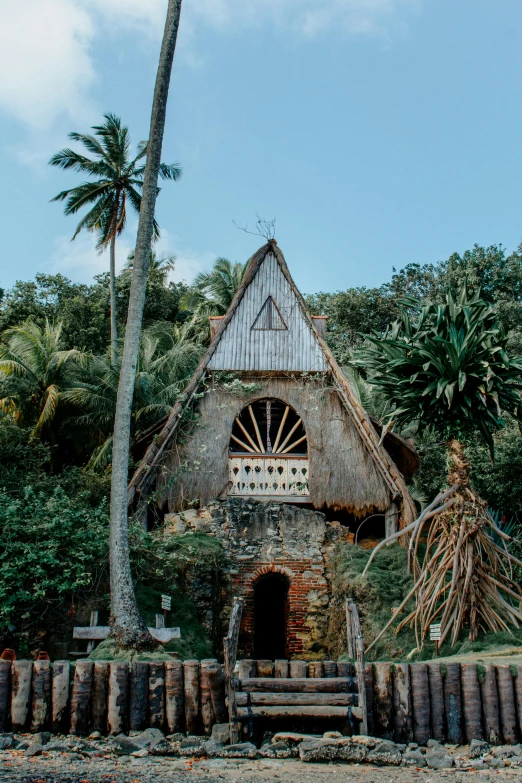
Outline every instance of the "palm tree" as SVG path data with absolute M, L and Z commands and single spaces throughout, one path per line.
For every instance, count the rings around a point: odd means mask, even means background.
M 164 285 L 165 283 L 166 285 L 168 274 L 174 270 L 176 258 L 175 255 L 159 257 L 155 251 L 151 249 L 149 260 L 149 275 L 155 275 L 161 279 Z M 132 250 L 128 257 L 125 267 L 125 271 L 132 271 L 134 262 L 135 253 Z
M 131 429 L 131 446 L 135 444 L 156 424 L 168 415 L 195 369 L 204 349 L 189 338 L 187 329 L 169 324 L 157 324 L 143 332 L 140 346 L 134 390 Z M 98 444 L 89 462 L 89 468 L 96 469 L 106 467 L 111 461 L 112 455 L 113 433 L 119 376 L 118 368 L 104 357 L 94 357 L 86 367 L 78 370 L 72 388 L 62 394 L 63 402 L 79 412 L 68 419 L 67 424 L 87 432 L 90 438 Z
M 469 466 L 464 446 L 478 435 L 487 443 L 493 458 L 493 434 L 504 427 L 506 412 L 522 422 L 522 359 L 508 357 L 507 338 L 498 322 L 493 308 L 481 299 L 479 290 L 471 297 L 465 282 L 456 295 L 449 291 L 444 305 L 424 304 L 412 298 L 399 302 L 401 315 L 382 339 L 371 337 L 367 346 L 359 352 L 356 362 L 372 372 L 372 383 L 388 400 L 390 407 L 387 420 L 400 426 L 416 422 L 420 433 L 430 429 L 446 440 L 448 447 L 448 488 L 423 510 L 418 519 L 392 538 L 410 533 L 409 553 L 416 584 L 401 606 L 401 610 L 415 594 L 417 607 L 399 624 L 399 629 L 410 622 L 414 625 L 420 647 L 433 621 L 441 622 L 441 644 L 449 635 L 454 645 L 463 627 L 468 626 L 471 641 L 477 637 L 479 629 L 508 630 L 511 623 L 517 626 L 522 620 L 520 588 L 513 579 L 511 566 L 516 560 L 506 547 L 509 537 L 499 530 L 485 503 L 469 485 Z M 417 563 L 420 542 L 426 523 L 431 519 L 422 566 Z M 493 533 L 499 535 L 503 545 L 494 540 Z
M 137 214 L 140 210 L 145 168 L 143 162 L 147 155 L 148 143 L 143 142 L 138 145 L 136 156 L 131 157 L 131 146 L 128 128 L 122 125 L 120 118 L 112 114 L 106 114 L 102 125 L 93 127 L 94 134 L 70 133 L 68 138 L 82 144 L 93 159 L 71 149 L 63 149 L 51 157 L 50 164 L 66 170 L 72 170 L 88 176 L 91 180 L 71 189 L 60 192 L 52 201 L 66 201 L 65 214 L 71 215 L 86 207 L 90 207 L 77 226 L 73 239 L 84 229 L 98 234 L 97 248 L 101 250 L 110 247 L 111 356 L 114 363 L 117 355 L 116 281 L 116 239 L 123 231 L 126 225 L 128 202 Z M 159 168 L 159 177 L 176 181 L 182 175 L 179 164 L 162 164 Z M 153 224 L 153 234 L 156 239 L 159 235 L 159 227 L 154 219 Z
M 13 413 L 16 407 L 18 421 L 23 418 L 24 401 L 28 399 L 30 412 L 36 420 L 33 430 L 33 436 L 39 436 L 48 431 L 54 419 L 63 394 L 72 385 L 74 367 L 86 365 L 87 356 L 78 350 L 63 350 L 61 341 L 62 323 L 53 326 L 47 321 L 43 328 L 29 319 L 20 325 L 12 327 L 3 332 L 3 342 L 0 346 L 0 376 L 11 385 L 11 389 L 0 402 L 0 407 Z M 14 378 L 19 383 L 18 389 L 13 382 Z
M 237 290 L 241 284 L 246 270 L 247 263 L 238 263 L 232 264 L 228 259 L 220 257 L 215 261 L 211 272 L 201 272 L 196 276 L 190 289 L 181 297 L 180 304 L 181 308 L 192 313 L 194 323 L 207 334 L 209 330 L 209 317 L 224 315 L 228 310 Z
M 146 649 L 155 646 L 139 612 L 136 602 L 130 567 L 128 531 L 128 500 L 127 491 L 132 415 L 136 374 L 147 285 L 148 269 L 155 224 L 154 217 L 161 163 L 161 156 L 169 88 L 181 11 L 182 0 L 169 0 L 152 107 L 148 151 L 143 178 L 142 197 L 123 352 L 116 403 L 112 456 L 110 519 L 111 628 L 111 635 L 120 648 Z

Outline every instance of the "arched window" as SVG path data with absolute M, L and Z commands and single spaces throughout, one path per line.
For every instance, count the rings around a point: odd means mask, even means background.
M 267 456 L 272 455 L 307 456 L 307 443 L 305 430 L 301 419 L 293 408 L 280 400 L 268 398 L 256 401 L 246 406 L 235 420 L 232 431 L 229 450 L 231 454 L 238 455 L 255 454 Z
M 229 472 L 228 495 L 235 495 L 285 500 L 291 497 L 293 502 L 309 503 L 308 474 L 308 454 L 306 433 L 301 418 L 293 408 L 280 400 L 267 398 L 248 404 L 235 419 L 229 443 Z

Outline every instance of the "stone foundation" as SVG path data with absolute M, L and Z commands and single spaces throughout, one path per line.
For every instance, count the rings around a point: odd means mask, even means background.
M 228 587 L 221 625 L 224 634 L 233 595 L 243 596 L 245 601 L 238 652 L 238 657 L 253 657 L 254 641 L 254 587 L 258 580 L 267 574 L 278 573 L 288 580 L 288 596 L 286 606 L 286 658 L 315 659 L 325 657 L 328 652 L 324 642 L 327 632 L 329 604 L 331 599 L 330 559 L 337 542 L 353 541 L 353 534 L 338 522 L 329 522 L 322 513 L 293 505 L 271 502 L 261 502 L 251 499 L 230 498 L 201 509 L 166 515 L 168 534 L 180 534 L 184 532 L 203 532 L 219 539 L 224 547 L 228 563 L 227 573 Z

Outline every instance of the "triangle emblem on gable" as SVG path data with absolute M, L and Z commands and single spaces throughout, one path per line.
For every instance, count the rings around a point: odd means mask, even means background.
M 256 318 L 251 328 L 252 330 L 273 331 L 287 330 L 287 327 L 275 302 L 270 295 L 266 300 Z

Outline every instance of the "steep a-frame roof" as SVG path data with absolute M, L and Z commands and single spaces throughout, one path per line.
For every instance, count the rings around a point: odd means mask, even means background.
M 215 370 L 250 370 L 271 371 L 330 372 L 342 403 L 354 422 L 362 440 L 383 477 L 393 498 L 402 498 L 402 520 L 406 524 L 415 517 L 415 508 L 402 475 L 382 444 L 370 419 L 358 400 L 325 341 L 318 331 L 302 297 L 290 274 L 284 257 L 275 240 L 270 240 L 251 257 L 242 282 L 221 325 L 183 394 L 172 410 L 161 432 L 149 446 L 129 485 L 129 503 L 133 502 L 137 494 L 146 496 L 165 450 L 174 437 L 185 406 L 191 401 L 205 372 Z M 252 329 L 269 296 L 273 298 L 286 329 L 259 330 Z M 288 322 L 292 325 L 294 339 L 298 340 L 297 351 L 290 341 L 277 342 L 280 335 L 289 333 Z M 277 349 L 285 356 L 284 367 L 272 366 L 279 361 Z M 247 361 L 249 341 L 255 359 Z M 257 334 L 263 335 L 264 343 L 257 339 Z M 287 366 L 290 360 L 294 366 Z

